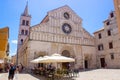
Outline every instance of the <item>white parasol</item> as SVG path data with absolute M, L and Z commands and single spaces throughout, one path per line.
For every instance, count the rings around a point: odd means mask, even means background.
M 56 53 L 48 57 L 42 58 L 44 59 L 39 60 L 39 63 L 47 63 L 60 62 L 74 62 L 75 60 L 75 59 L 68 57 L 62 56 L 59 54 Z

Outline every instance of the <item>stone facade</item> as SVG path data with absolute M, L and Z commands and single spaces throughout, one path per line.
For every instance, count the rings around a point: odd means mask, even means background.
M 96 49 L 97 53 L 96 51 L 97 55 L 97 66 L 100 67 L 104 67 L 106 63 L 107 65 L 107 67 L 110 68 L 120 68 L 120 62 L 119 64 L 120 54 L 120 44 L 119 46 L 120 42 L 120 38 L 118 28 L 116 21 L 116 15 L 114 11 L 112 12 L 111 12 L 107 20 L 104 21 L 104 25 L 102 29 L 97 31 L 94 33 L 95 37 Z
M 111 12 L 108 18 L 108 19 L 103 22 L 104 24 L 103 28 L 95 32 L 94 31 L 94 36 L 90 35 L 90 33 L 85 30 L 82 25 L 82 19 L 68 6 L 66 5 L 59 8 L 49 11 L 43 20 L 38 24 L 30 27 L 29 31 L 29 35 L 26 36 L 23 43 L 19 49 L 18 47 L 18 63 L 22 63 L 26 68 L 30 68 L 35 67 L 33 66 L 37 64 L 30 63 L 30 61 L 41 56 L 50 55 L 51 55 L 54 53 L 58 53 L 64 56 L 71 57 L 75 59 L 75 63 L 70 63 L 72 65 L 72 67 L 81 68 L 85 69 L 86 68 L 100 68 L 108 66 L 106 67 L 110 68 L 120 68 L 119 57 L 120 59 L 120 45 L 117 44 L 120 44 L 119 28 L 117 25 L 116 19 L 116 15 L 114 11 Z M 69 64 L 69 63 L 63 64 L 62 62 L 59 66 L 60 67 L 67 67 L 64 65 Z M 26 13 L 28 14 L 27 10 L 23 12 Z M 30 20 L 30 15 L 29 17 L 29 22 Z M 21 26 L 19 27 L 23 29 Z M 20 39 L 21 38 L 17 39 L 20 40 Z
M 50 10 L 44 19 L 43 19 L 41 23 L 31 27 L 30 30 L 30 34 L 28 38 L 24 41 L 24 43 L 18 51 L 19 56 L 18 57 L 19 63 L 21 63 L 27 67 L 27 68 L 31 68 L 35 65 L 32 63 L 30 63 L 30 61 L 40 56 L 51 55 L 54 53 L 58 53 L 64 56 L 75 58 L 75 66 L 73 65 L 73 67 L 80 68 L 96 68 L 96 59 L 95 44 L 94 37 L 87 32 L 82 26 L 82 20 L 71 8 L 66 5 L 64 6 L 51 11 Z M 61 66 L 59 67 L 64 67 L 66 66 L 61 63 Z M 74 63 L 70 63 L 72 64 Z
M 7 63 L 9 54 L 9 41 L 8 43 L 9 35 L 9 27 L 3 27 L 5 28 L 0 28 L 0 61 L 4 63 L 0 63 L 0 69 L 3 68 L 7 67 L 4 65 Z
M 13 57 L 12 55 L 11 62 L 15 64 L 17 60 L 16 61 L 17 57 L 16 59 L 17 55 L 14 55 Z

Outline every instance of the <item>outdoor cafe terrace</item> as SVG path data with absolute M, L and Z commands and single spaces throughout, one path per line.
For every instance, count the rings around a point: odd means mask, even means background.
M 39 67 L 35 67 L 32 69 L 31 70 L 32 73 L 36 75 L 39 75 L 44 77 L 48 80 L 48 79 L 53 80 L 63 80 L 64 78 L 68 78 L 77 77 L 79 72 L 79 70 L 77 69 L 71 68 L 69 65 L 66 69 L 58 68 L 58 64 L 56 68 L 53 64 L 54 63 L 61 63 L 68 62 L 72 62 L 76 61 L 72 58 L 67 57 L 63 56 L 62 56 L 59 54 L 54 54 L 50 56 L 48 56 L 40 57 L 31 61 L 31 62 L 36 64 L 37 63 L 47 63 L 47 65 L 45 66 Z

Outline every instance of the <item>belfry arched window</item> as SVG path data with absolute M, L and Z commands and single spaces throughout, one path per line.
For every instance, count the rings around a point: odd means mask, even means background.
M 28 30 L 25 30 L 25 35 L 28 35 Z
M 22 20 L 22 25 L 25 25 L 25 20 Z
M 24 30 L 22 28 L 21 33 L 23 36 L 24 34 Z
M 29 21 L 26 21 L 26 26 L 29 26 Z
M 21 44 L 23 44 L 23 39 L 21 39 Z

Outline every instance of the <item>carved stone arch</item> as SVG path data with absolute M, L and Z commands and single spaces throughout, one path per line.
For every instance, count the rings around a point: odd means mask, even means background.
M 64 46 L 60 51 L 61 55 L 64 55 L 62 54 L 64 51 L 69 52 L 70 56 L 67 57 L 75 57 L 75 53 L 72 47 L 68 46 Z
M 35 51 L 34 54 L 34 58 L 42 57 L 48 54 L 44 51 Z
M 63 56 L 70 57 L 70 52 L 68 50 L 64 50 L 62 53 Z
M 61 50 L 60 52 L 62 56 L 70 57 L 75 58 L 75 54 L 73 48 L 70 46 L 64 46 Z M 62 63 L 62 68 L 65 69 L 73 68 L 74 67 L 74 63 L 68 62 L 64 63 Z M 69 65 L 70 65 L 70 66 L 69 67 Z

